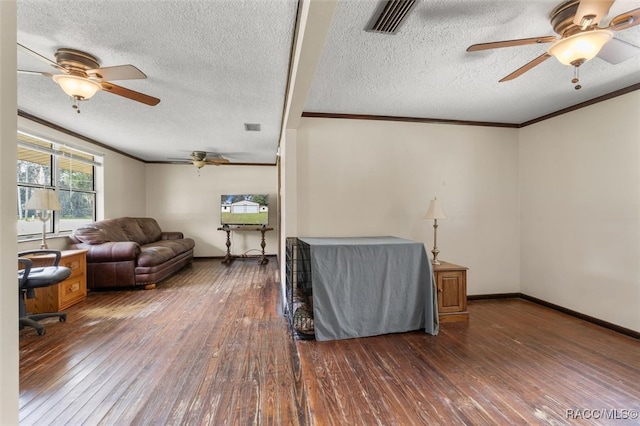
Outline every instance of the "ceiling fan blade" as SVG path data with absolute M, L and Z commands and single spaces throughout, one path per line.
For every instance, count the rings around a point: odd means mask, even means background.
M 597 56 L 607 62 L 615 65 L 627 60 L 634 56 L 638 55 L 640 52 L 640 47 L 616 38 L 613 38 L 602 47 Z
M 215 164 L 213 165 L 225 164 L 229 163 L 229 160 L 224 157 L 220 154 L 216 153 L 212 153 L 208 154 L 205 160 L 208 164 Z
M 228 160 L 224 161 L 218 160 L 207 160 L 207 164 L 210 165 L 218 166 L 224 164 L 229 164 L 229 162 Z
M 597 25 L 608 13 L 615 0 L 580 0 L 579 5 L 573 20 L 574 24 L 585 28 L 593 25 Z
M 543 62 L 547 59 L 551 57 L 551 55 L 545 52 L 545 53 L 508 75 L 500 80 L 498 81 L 501 82 L 512 80 L 518 77 L 529 70 Z
M 23 74 L 27 74 L 40 75 L 48 77 L 53 77 L 54 74 L 46 72 L 35 71 L 27 70 L 20 70 L 20 69 L 16 72 Z
M 157 105 L 160 101 L 160 99 L 144 94 L 119 86 L 113 84 L 109 82 L 102 82 L 100 83 L 102 90 L 136 101 L 152 106 Z
M 227 159 L 222 157 L 217 157 L 219 158 L 207 158 L 206 161 L 209 164 L 217 165 L 224 164 L 228 164 L 231 162 Z
M 518 46 L 524 45 L 535 44 L 547 43 L 551 42 L 556 41 L 556 36 L 545 36 L 543 37 L 538 37 L 522 39 L 507 40 L 503 41 L 485 43 L 475 44 L 468 47 L 466 51 L 468 52 L 485 50 L 498 48 Z
M 230 161 L 219 154 L 213 152 L 197 151 L 191 151 L 191 159 L 181 158 L 167 158 L 173 163 L 181 163 L 192 164 L 197 165 L 196 162 L 201 162 L 210 165 L 214 165 L 229 164 Z
M 612 30 L 617 31 L 632 27 L 640 24 L 640 8 L 638 8 L 621 14 L 612 19 L 608 27 L 607 28 Z
M 60 66 L 55 62 L 47 58 L 19 43 L 17 43 L 18 50 L 22 51 L 24 53 L 28 54 L 32 56 L 65 73 L 68 73 L 68 70 Z
M 87 75 L 94 75 L 105 81 L 119 80 L 140 79 L 145 79 L 148 77 L 135 66 L 129 64 L 127 65 L 123 65 L 86 70 Z

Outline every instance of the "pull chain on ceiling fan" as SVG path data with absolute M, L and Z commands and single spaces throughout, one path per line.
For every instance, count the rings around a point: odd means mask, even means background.
M 554 31 L 562 37 L 548 36 L 475 44 L 467 48 L 469 52 L 533 44 L 554 42 L 547 51 L 515 71 L 503 78 L 498 82 L 513 80 L 553 56 L 564 65 L 570 65 L 574 67 L 574 77 L 571 81 L 575 84 L 579 82 L 578 69 L 582 64 L 597 56 L 612 64 L 617 64 L 639 53 L 640 47 L 625 42 L 614 37 L 614 33 L 640 24 L 640 8 L 629 11 L 614 17 L 606 27 L 598 27 L 599 23 L 606 17 L 615 0 L 566 0 L 553 10 L 550 15 L 550 22 Z M 581 89 L 578 83 L 574 88 Z

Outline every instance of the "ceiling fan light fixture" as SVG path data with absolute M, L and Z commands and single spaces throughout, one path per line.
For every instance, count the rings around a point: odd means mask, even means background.
M 55 82 L 60 85 L 63 91 L 70 96 L 76 99 L 85 100 L 90 99 L 101 87 L 97 82 L 80 76 L 68 74 L 60 74 L 52 77 Z
M 194 166 L 195 166 L 199 169 L 203 167 L 207 164 L 207 162 L 203 160 L 193 160 L 192 162 Z
M 613 35 L 611 31 L 607 30 L 593 30 L 576 34 L 556 41 L 548 50 L 549 54 L 554 56 L 561 63 L 565 65 L 571 65 L 580 64 L 589 60 L 596 56 L 604 45 L 612 39 Z

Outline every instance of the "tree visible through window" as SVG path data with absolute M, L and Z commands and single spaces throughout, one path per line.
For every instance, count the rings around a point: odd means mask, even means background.
M 67 147 L 19 133 L 18 137 L 17 164 L 17 181 L 18 187 L 17 208 L 18 236 L 39 235 L 42 231 L 42 223 L 35 214 L 39 212 L 24 209 L 24 204 L 30 199 L 33 189 L 44 188 L 55 190 L 63 210 L 54 212 L 46 227 L 48 233 L 57 234 L 61 232 L 71 231 L 77 227 L 95 220 L 96 203 L 95 180 L 95 162 L 93 156 Z

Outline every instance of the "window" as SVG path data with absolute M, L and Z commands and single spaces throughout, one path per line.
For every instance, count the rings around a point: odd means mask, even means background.
M 17 166 L 17 209 L 18 237 L 41 235 L 43 223 L 38 216 L 38 211 L 24 209 L 24 205 L 30 198 L 34 189 L 50 189 L 54 190 L 60 202 L 62 210 L 53 212 L 45 222 L 46 233 L 54 235 L 69 232 L 84 224 L 95 221 L 96 211 L 95 168 L 101 164 L 96 162 L 94 155 L 54 142 L 44 140 L 22 133 L 18 133 Z

